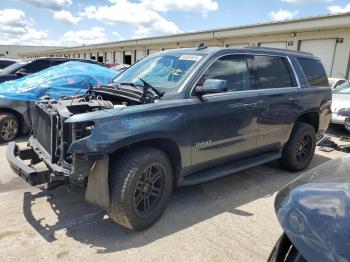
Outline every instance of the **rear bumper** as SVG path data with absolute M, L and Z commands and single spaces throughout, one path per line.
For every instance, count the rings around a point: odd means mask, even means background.
M 30 165 L 40 162 L 37 155 L 31 147 L 19 148 L 14 142 L 10 142 L 7 147 L 6 156 L 10 166 L 15 173 L 31 185 L 33 186 L 45 183 L 49 181 L 50 170 L 38 171 Z M 26 160 L 29 160 L 30 164 L 25 163 Z

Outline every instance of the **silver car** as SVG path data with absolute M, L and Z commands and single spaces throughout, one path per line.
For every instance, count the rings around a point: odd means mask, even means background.
M 332 116 L 331 123 L 344 125 L 345 123 L 346 117 L 347 119 L 350 115 L 350 85 L 349 81 L 346 81 L 334 90 L 332 96 Z

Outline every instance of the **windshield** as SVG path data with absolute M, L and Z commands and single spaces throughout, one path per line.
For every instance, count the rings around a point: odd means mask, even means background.
M 7 67 L 1 71 L 1 75 L 12 74 L 13 74 L 31 61 L 23 61 L 10 65 L 12 66 Z
M 137 63 L 125 71 L 114 79 L 113 82 L 119 84 L 124 83 L 143 84 L 140 79 L 142 79 L 152 86 L 160 89 L 166 92 L 176 90 L 196 63 L 202 59 L 203 55 L 175 54 L 163 54 L 146 58 Z
M 336 94 L 350 94 L 350 85 L 349 81 L 347 81 L 337 87 L 333 93 Z

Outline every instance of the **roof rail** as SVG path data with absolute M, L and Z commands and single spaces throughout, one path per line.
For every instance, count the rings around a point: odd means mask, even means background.
M 253 50 L 264 50 L 268 51 L 285 52 L 297 54 L 301 54 L 315 56 L 312 53 L 308 52 L 298 51 L 285 49 L 277 48 L 266 47 L 252 46 L 247 46 L 242 48 L 245 48 Z

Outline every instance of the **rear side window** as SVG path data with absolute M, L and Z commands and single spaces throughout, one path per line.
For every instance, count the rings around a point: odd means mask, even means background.
M 310 86 L 318 87 L 319 86 L 329 86 L 328 79 L 324 68 L 319 60 L 300 58 L 298 60 Z
M 0 69 L 2 69 L 7 67 L 15 63 L 15 61 L 12 61 L 0 60 Z
M 252 60 L 252 64 L 255 72 L 255 89 L 281 88 L 286 87 L 292 87 L 296 85 L 293 82 L 292 77 L 289 69 L 284 58 L 280 57 L 272 56 L 262 56 L 254 56 Z
M 50 61 L 48 60 L 36 60 L 24 66 L 23 68 L 27 70 L 25 71 L 28 73 L 35 73 L 50 67 Z
M 222 57 L 215 61 L 207 70 L 204 74 L 201 80 L 199 85 L 203 84 L 205 80 L 210 79 L 219 79 L 227 81 L 227 90 L 228 92 L 248 90 L 250 89 L 250 78 L 246 60 L 246 57 L 241 55 L 229 55 Z
M 51 66 L 54 66 L 59 65 L 63 63 L 68 62 L 68 60 L 61 59 L 59 60 L 52 60 L 51 62 Z

